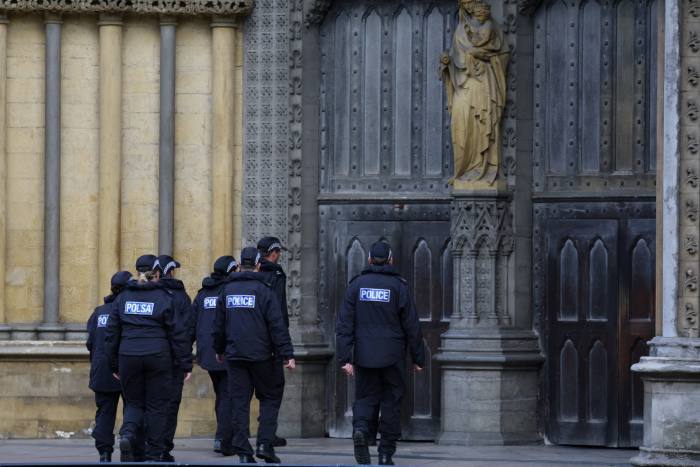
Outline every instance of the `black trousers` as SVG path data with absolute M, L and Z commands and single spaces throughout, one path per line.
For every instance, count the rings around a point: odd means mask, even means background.
M 177 427 L 179 410 L 181 403 L 184 384 L 184 372 L 180 367 L 175 367 L 172 371 L 172 383 L 170 399 L 167 410 L 166 441 L 166 449 L 168 453 L 174 449 L 174 439 Z
M 172 359 L 169 354 L 158 354 L 143 356 L 119 355 L 119 371 L 125 403 L 124 422 L 121 431 L 122 436 L 129 438 L 135 444 L 140 444 L 141 433 L 145 433 L 146 449 L 146 458 L 150 460 L 158 459 L 167 452 L 166 443 L 166 433 L 168 409 L 168 404 L 171 399 L 172 377 Z
M 111 453 L 114 449 L 114 431 L 118 404 L 121 392 L 105 392 L 95 391 L 95 403 L 97 408 L 95 418 L 95 426 L 92 432 L 92 436 L 95 440 L 95 446 L 99 453 L 107 452 Z
M 215 394 L 215 409 L 217 424 L 217 428 L 215 438 L 222 441 L 225 446 L 230 446 L 232 441 L 233 433 L 233 424 L 232 420 L 233 410 L 231 397 L 229 392 L 228 371 L 208 371 L 209 375 L 212 382 Z M 245 426 L 249 426 L 248 422 Z
M 252 455 L 254 451 L 248 439 L 248 424 L 250 406 L 253 390 L 260 404 L 259 426 L 256 440 L 258 444 L 272 444 L 277 428 L 279 409 L 281 404 L 283 387 L 275 373 L 276 369 L 276 363 L 275 358 L 260 362 L 228 361 L 229 391 L 231 395 L 233 408 L 233 436 L 232 445 L 236 453 Z
M 405 367 L 403 361 L 392 366 L 383 368 L 355 367 L 356 384 L 355 389 L 355 401 L 353 407 L 353 429 L 364 433 L 368 436 L 372 436 L 373 429 L 377 424 L 377 417 L 379 413 L 378 430 L 381 436 L 378 451 L 381 454 L 393 455 L 396 450 L 396 442 L 401 436 L 401 404 L 405 389 Z

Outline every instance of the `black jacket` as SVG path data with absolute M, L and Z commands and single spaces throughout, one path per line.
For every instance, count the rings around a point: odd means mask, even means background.
M 339 314 L 336 329 L 336 353 L 340 364 L 352 363 L 361 367 L 378 368 L 388 367 L 405 359 L 406 344 L 408 344 L 413 362 L 421 367 L 425 366 L 425 350 L 419 320 L 406 282 L 391 265 L 381 266 L 372 265 L 351 281 L 346 292 L 343 306 Z
M 106 335 L 105 349 L 112 370 L 117 371 L 118 355 L 140 356 L 170 353 L 174 362 L 185 371 L 192 371 L 191 341 L 182 322 L 177 319 L 173 292 L 166 288 L 159 282 L 150 282 L 142 284 L 131 280 L 126 288 L 117 298 L 115 307 L 111 310 Z
M 121 392 L 121 387 L 120 383 L 112 374 L 112 370 L 105 352 L 105 333 L 111 311 L 116 305 L 115 301 L 116 295 L 110 295 L 104 298 L 104 304 L 96 308 L 91 315 L 87 323 L 87 330 L 88 336 L 86 344 L 88 350 L 90 354 L 90 375 L 89 388 L 96 392 Z
M 282 267 L 278 264 L 267 260 L 263 258 L 260 264 L 260 272 L 265 278 L 266 284 L 274 290 L 282 309 L 282 316 L 286 327 L 289 328 L 289 323 L 288 308 L 286 292 L 287 287 L 286 282 L 287 277 Z
M 256 361 L 264 361 L 276 356 L 284 360 L 293 358 L 293 349 L 288 329 L 283 322 L 280 305 L 273 290 L 266 285 L 262 274 L 251 272 L 231 273 L 228 283 L 221 290 L 218 300 L 213 334 L 214 348 L 217 354 L 224 354 L 227 360 Z
M 199 291 L 193 302 L 193 310 L 196 322 L 197 361 L 202 368 L 208 371 L 226 371 L 226 366 L 216 361 L 216 354 L 214 350 L 212 334 L 214 330 L 214 322 L 216 314 L 216 307 L 219 294 L 223 286 L 227 281 L 226 277 L 215 274 L 204 279 L 202 283 L 202 287 Z
M 196 328 L 196 319 L 193 312 L 191 299 L 187 293 L 183 282 L 178 279 L 167 277 L 163 277 L 159 281 L 163 286 L 173 292 L 173 299 L 176 310 L 176 317 L 186 328 L 191 343 L 195 341 Z

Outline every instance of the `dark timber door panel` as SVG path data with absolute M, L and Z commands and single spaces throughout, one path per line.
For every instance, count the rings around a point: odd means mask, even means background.
M 619 447 L 637 446 L 641 443 L 643 434 L 643 387 L 640 379 L 629 368 L 648 352 L 646 342 L 654 336 L 655 296 L 655 220 L 650 218 L 627 219 L 619 215 L 631 210 L 623 207 L 613 209 L 608 207 L 559 210 L 559 215 L 566 219 L 549 219 L 543 225 L 542 249 L 546 256 L 544 263 L 544 340 L 548 358 L 546 372 L 547 436 L 553 443 Z M 640 204 L 635 210 L 637 214 L 648 215 L 653 214 L 653 204 Z M 610 218 L 590 218 L 606 212 Z
M 605 445 L 616 428 L 617 410 L 617 395 L 612 388 L 616 388 L 617 351 L 617 222 L 613 220 L 588 221 L 564 220 L 551 223 L 547 233 L 548 322 L 549 354 L 550 435 L 555 443 Z
M 382 221 L 371 220 L 361 221 L 333 219 L 323 227 L 329 231 L 333 251 L 328 267 L 326 297 L 334 316 L 341 307 L 348 281 L 366 267 L 369 248 L 373 242 L 383 238 L 391 244 L 395 255 L 395 265 L 400 273 L 407 279 L 415 301 L 428 354 L 426 368 L 419 374 L 412 372 L 407 358 L 407 386 L 402 411 L 402 430 L 404 439 L 419 440 L 433 440 L 439 427 L 440 399 L 440 378 L 439 369 L 433 365 L 431 357 L 438 349 L 441 334 L 446 331 L 452 303 L 452 259 L 449 248 L 449 222 L 445 220 L 410 220 L 394 221 L 389 219 Z M 331 377 L 334 382 L 333 406 L 335 415 L 330 425 L 330 435 L 337 437 L 349 437 L 352 432 L 352 404 L 354 396 L 354 379 L 345 377 L 334 361 Z

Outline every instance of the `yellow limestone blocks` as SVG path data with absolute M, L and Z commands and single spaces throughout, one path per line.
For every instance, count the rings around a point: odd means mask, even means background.
M 5 314 L 9 323 L 28 323 L 41 321 L 43 304 L 43 243 L 44 121 L 44 24 L 42 15 L 12 16 L 7 29 L 6 130 L 6 205 Z

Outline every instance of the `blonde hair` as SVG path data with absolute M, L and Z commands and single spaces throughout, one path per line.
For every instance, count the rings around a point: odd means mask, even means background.
M 139 271 L 137 280 L 139 284 L 142 284 L 150 281 L 156 278 L 156 272 L 154 271 L 149 271 L 143 272 Z

